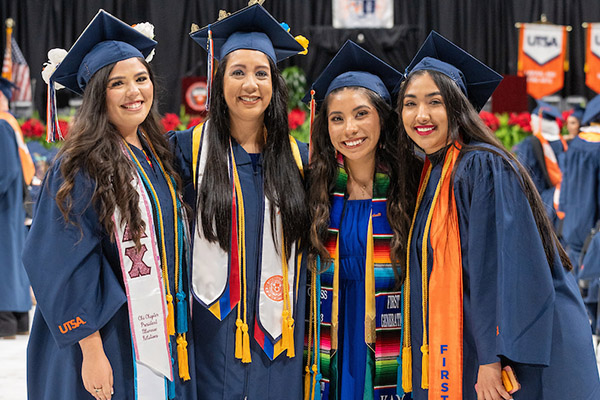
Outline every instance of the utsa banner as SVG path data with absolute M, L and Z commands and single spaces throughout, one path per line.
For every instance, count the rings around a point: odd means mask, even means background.
M 522 24 L 520 31 L 518 63 L 518 76 L 527 76 L 527 91 L 533 98 L 538 99 L 556 92 L 563 88 L 564 82 L 564 71 L 568 70 L 568 60 L 566 59 L 567 31 L 565 26 L 539 24 Z
M 586 60 L 585 65 L 586 85 L 591 89 L 597 93 L 600 93 L 600 23 L 593 23 L 588 24 L 587 33 Z

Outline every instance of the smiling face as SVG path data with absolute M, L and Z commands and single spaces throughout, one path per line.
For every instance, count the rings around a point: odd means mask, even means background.
M 329 136 L 333 147 L 347 159 L 354 161 L 366 161 L 374 159 L 380 136 L 381 125 L 379 115 L 375 107 L 365 93 L 365 89 L 351 88 L 345 88 L 328 95 L 327 115 Z
M 145 120 L 153 104 L 153 84 L 146 66 L 137 58 L 130 58 L 116 63 L 109 76 L 106 92 L 106 97 L 107 113 L 109 121 L 115 126 L 124 138 L 137 133 L 138 126 Z
M 264 117 L 264 113 L 272 98 L 272 85 L 271 70 L 268 58 L 264 53 L 254 50 L 241 49 L 231 52 L 227 57 L 227 63 L 224 75 L 223 86 L 224 97 L 228 107 L 230 118 L 245 121 L 255 121 Z
M 402 102 L 402 107 L 401 116 L 404 128 L 408 135 L 417 146 L 424 150 L 426 154 L 431 154 L 443 148 L 448 142 L 448 118 L 445 104 L 441 93 L 438 87 L 428 73 L 421 74 L 423 75 L 414 76 L 408 84 Z

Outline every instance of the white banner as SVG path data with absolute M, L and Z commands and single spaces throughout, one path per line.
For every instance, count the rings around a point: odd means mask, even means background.
M 589 45 L 591 50 L 593 54 L 599 58 L 600 58 L 600 23 L 594 23 L 589 25 L 591 26 L 587 29 L 591 29 L 590 41 Z
M 564 27 L 556 25 L 530 24 L 525 24 L 523 42 L 523 52 L 541 66 L 561 55 L 563 48 L 563 37 Z
M 332 0 L 333 28 L 392 28 L 394 24 L 393 12 L 394 5 L 392 0 Z

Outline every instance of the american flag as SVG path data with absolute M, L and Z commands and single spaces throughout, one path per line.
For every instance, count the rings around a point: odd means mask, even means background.
M 14 89 L 12 101 L 32 101 L 32 95 L 30 75 L 30 70 L 26 61 L 14 37 L 11 37 L 11 57 L 5 52 L 2 71 L 3 75 L 10 73 L 12 77 L 12 81 L 19 89 Z

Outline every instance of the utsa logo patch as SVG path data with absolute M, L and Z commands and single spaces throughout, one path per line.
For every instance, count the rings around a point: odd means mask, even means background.
M 79 316 L 77 318 L 67 321 L 61 325 L 59 325 L 59 329 L 62 334 L 65 334 L 72 330 L 76 329 L 82 325 L 86 324 L 86 321 L 82 320 Z

